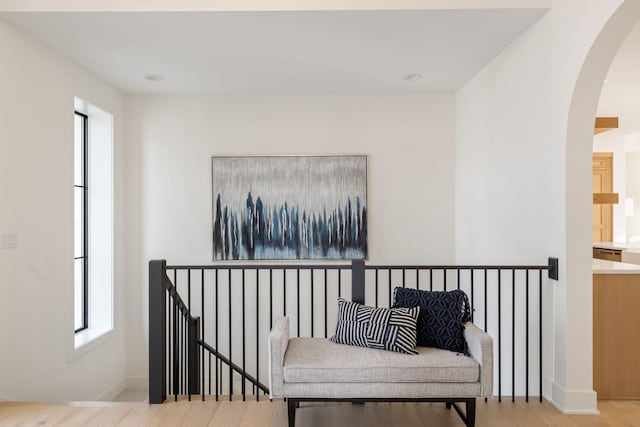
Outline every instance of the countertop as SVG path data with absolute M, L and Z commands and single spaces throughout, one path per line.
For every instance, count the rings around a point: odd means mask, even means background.
M 594 242 L 593 247 L 597 248 L 612 249 L 624 251 L 640 252 L 640 242 Z
M 640 265 L 636 264 L 632 264 L 620 262 L 617 262 L 593 258 L 593 274 L 640 274 Z

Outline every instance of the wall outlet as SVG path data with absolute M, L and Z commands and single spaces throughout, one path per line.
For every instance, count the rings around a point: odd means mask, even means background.
M 17 248 L 17 235 L 14 233 L 0 233 L 0 249 L 13 249 Z

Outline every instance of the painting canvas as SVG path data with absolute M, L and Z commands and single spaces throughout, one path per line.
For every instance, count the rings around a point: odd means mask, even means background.
M 306 259 L 365 259 L 367 255 L 367 206 L 366 201 L 367 159 L 365 155 L 341 156 L 272 156 L 212 157 L 213 217 L 213 260 L 283 260 Z

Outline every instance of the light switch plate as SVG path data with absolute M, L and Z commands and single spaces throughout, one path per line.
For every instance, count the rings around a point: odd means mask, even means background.
M 0 233 L 0 249 L 12 249 L 17 248 L 17 235 L 14 233 Z

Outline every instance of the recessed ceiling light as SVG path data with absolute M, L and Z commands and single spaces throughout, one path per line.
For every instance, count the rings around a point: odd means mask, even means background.
M 146 79 L 148 81 L 154 82 L 158 82 L 164 80 L 164 78 L 162 75 L 156 74 L 144 74 L 144 79 Z
M 417 73 L 410 73 L 403 76 L 403 80 L 408 81 L 416 81 L 421 79 L 422 77 L 422 75 Z

